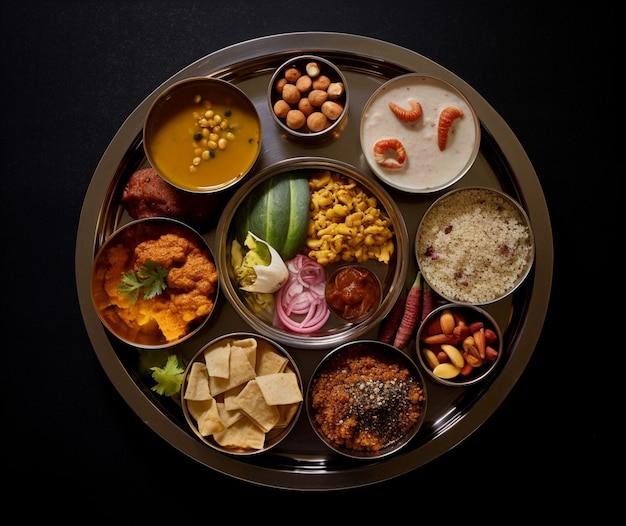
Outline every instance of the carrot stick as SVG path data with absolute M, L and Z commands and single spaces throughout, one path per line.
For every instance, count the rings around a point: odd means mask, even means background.
M 418 270 L 415 280 L 407 294 L 403 316 L 399 326 L 393 343 L 394 347 L 401 349 L 405 347 L 409 342 L 415 331 L 421 316 L 423 292 L 421 274 Z
M 435 294 L 429 284 L 424 279 L 423 286 L 423 297 L 421 317 L 422 323 L 427 316 L 435 307 Z
M 447 335 L 443 333 L 438 333 L 440 334 L 426 335 L 421 338 L 421 342 L 430 345 L 436 345 L 445 344 L 458 345 L 462 340 L 463 338 L 452 335 Z
M 384 343 L 392 343 L 394 337 L 400 324 L 403 315 L 406 299 L 406 297 L 403 292 L 398 298 L 396 302 L 387 316 L 382 322 L 379 331 L 378 339 Z

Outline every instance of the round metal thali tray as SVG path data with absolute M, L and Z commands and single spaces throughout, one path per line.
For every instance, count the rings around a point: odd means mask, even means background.
M 230 46 L 196 61 L 163 83 L 132 112 L 114 137 L 97 166 L 84 201 L 78 232 L 75 257 L 77 288 L 84 323 L 97 356 L 109 379 L 136 414 L 170 445 L 209 468 L 235 478 L 270 487 L 314 491 L 354 488 L 388 480 L 423 466 L 459 444 L 485 422 L 505 399 L 526 367 L 540 335 L 548 305 L 553 269 L 553 247 L 549 215 L 539 180 L 523 148 L 506 123 L 476 91 L 448 70 L 413 51 L 379 40 L 347 34 L 306 32 L 269 36 Z M 412 71 L 435 74 L 459 88 L 474 106 L 481 121 L 481 149 L 473 168 L 455 187 L 480 185 L 504 190 L 524 207 L 534 228 L 536 249 L 535 266 L 525 282 L 511 297 L 486 307 L 503 329 L 504 353 L 499 372 L 487 382 L 473 387 L 451 389 L 427 380 L 428 410 L 420 432 L 401 453 L 379 462 L 363 462 L 339 457 L 323 445 L 302 414 L 288 438 L 272 451 L 249 459 L 232 458 L 205 446 L 186 425 L 181 407 L 171 399 L 153 393 L 138 370 L 138 351 L 109 335 L 96 315 L 90 296 L 90 271 L 95 253 L 105 239 L 117 228 L 131 219 L 120 205 L 121 192 L 130 174 L 147 164 L 141 139 L 143 122 L 149 106 L 163 89 L 182 79 L 193 76 L 214 76 L 234 83 L 253 99 L 263 121 L 264 141 L 258 171 L 283 159 L 308 155 L 319 155 L 345 162 L 375 179 L 360 151 L 359 130 L 361 112 L 370 95 L 386 80 Z M 309 53 L 322 56 L 342 68 L 351 89 L 351 102 L 347 125 L 339 139 L 319 147 L 306 147 L 282 138 L 271 117 L 266 101 L 267 85 L 275 68 L 292 56 Z M 250 330 L 247 325 L 224 300 L 208 325 L 176 350 L 190 357 L 203 345 L 221 334 Z M 422 214 L 441 193 L 416 195 L 385 188 L 397 203 L 405 219 L 412 244 Z M 300 368 L 304 385 L 328 350 L 288 348 Z M 417 270 L 414 256 L 409 260 L 408 280 L 412 281 Z M 214 250 L 216 229 L 202 233 Z M 362 337 L 376 338 L 376 328 Z

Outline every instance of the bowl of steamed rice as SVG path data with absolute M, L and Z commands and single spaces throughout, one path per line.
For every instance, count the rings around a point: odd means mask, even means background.
M 435 201 L 424 214 L 416 232 L 415 249 L 418 264 L 423 277 L 437 294 L 451 302 L 479 305 L 489 304 L 501 300 L 518 288 L 529 274 L 533 264 L 535 250 L 533 233 L 528 216 L 520 204 L 502 191 L 484 187 L 467 187 L 450 191 Z

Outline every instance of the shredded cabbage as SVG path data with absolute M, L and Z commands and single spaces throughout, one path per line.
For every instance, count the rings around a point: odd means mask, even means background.
M 289 276 L 289 272 L 285 263 L 276 250 L 266 242 L 251 232 L 249 232 L 244 243 L 248 250 L 244 254 L 244 248 L 234 239 L 231 248 L 231 259 L 238 284 L 243 291 L 258 293 L 273 293 L 280 289 L 286 282 Z

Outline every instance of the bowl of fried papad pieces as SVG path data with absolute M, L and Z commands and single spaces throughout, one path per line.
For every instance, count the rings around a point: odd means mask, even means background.
M 197 437 L 209 447 L 227 454 L 243 456 L 263 453 L 274 447 L 287 437 L 297 421 L 302 408 L 303 398 L 302 380 L 297 366 L 293 359 L 283 347 L 266 337 L 257 334 L 241 332 L 223 335 L 211 341 L 198 351 L 186 368 L 181 389 L 181 403 L 186 421 Z

